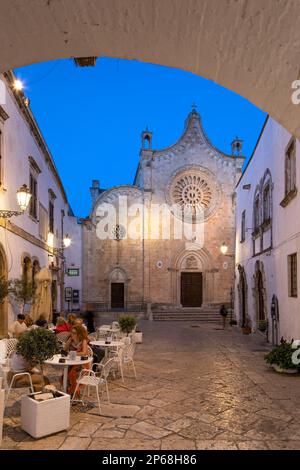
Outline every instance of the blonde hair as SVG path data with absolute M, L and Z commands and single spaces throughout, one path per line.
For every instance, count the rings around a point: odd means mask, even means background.
M 71 334 L 74 331 L 76 331 L 76 334 L 78 338 L 80 341 L 87 340 L 88 335 L 86 330 L 83 326 L 79 325 L 74 325 L 71 330 Z
M 66 322 L 64 318 L 60 317 L 58 317 L 56 322 L 56 326 L 60 326 L 66 324 Z

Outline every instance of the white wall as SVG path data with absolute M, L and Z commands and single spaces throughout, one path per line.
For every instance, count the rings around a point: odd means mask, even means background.
M 54 233 L 53 246 L 39 245 L 43 241 L 39 234 L 39 211 L 36 220 L 30 217 L 28 209 L 24 215 L 10 218 L 10 222 L 25 231 L 25 239 L 13 232 L 0 227 L 0 242 L 5 252 L 8 266 L 8 278 L 20 278 L 22 271 L 22 260 L 26 254 L 33 260 L 37 259 L 42 267 L 51 265 L 51 260 L 59 269 L 61 265 L 61 259 L 51 256 L 52 247 L 59 249 L 62 247 L 62 230 L 61 226 L 62 210 L 65 214 L 64 221 L 64 234 L 68 232 L 71 237 L 76 239 L 72 251 L 75 263 L 81 267 L 81 258 L 79 246 L 79 228 L 76 217 L 69 217 L 69 206 L 58 176 L 55 169 L 52 158 L 45 144 L 39 145 L 25 116 L 26 112 L 20 108 L 11 89 L 4 78 L 0 77 L 6 88 L 6 103 L 1 105 L 9 117 L 5 122 L 0 120 L 2 135 L 2 184 L 0 190 L 0 209 L 18 210 L 16 191 L 25 183 L 29 188 L 30 163 L 28 158 L 30 155 L 34 159 L 41 171 L 37 178 L 38 184 L 38 211 L 40 201 L 48 212 L 49 204 L 49 188 L 53 191 L 56 197 L 54 201 Z M 52 270 L 53 277 L 57 280 L 58 287 L 57 298 L 58 311 L 60 309 L 60 292 L 61 270 Z M 12 321 L 13 317 L 17 312 L 10 307 L 8 323 Z M 38 132 L 38 128 L 33 119 L 31 125 Z M 35 236 L 34 240 L 30 240 L 30 235 Z M 78 285 L 81 290 L 80 281 Z
M 279 326 L 279 337 L 290 338 L 300 338 L 300 281 L 300 197 L 299 193 L 284 209 L 280 204 L 284 197 L 285 185 L 285 150 L 292 137 L 285 129 L 269 117 L 260 140 L 252 158 L 237 187 L 237 208 L 236 213 L 237 221 L 236 244 L 236 268 L 239 264 L 245 268 L 248 288 L 248 313 L 254 329 L 256 328 L 256 311 L 254 303 L 253 289 L 254 285 L 253 277 L 256 261 L 260 260 L 264 265 L 266 281 L 266 294 L 268 319 L 271 323 L 270 312 L 271 301 L 274 293 L 278 298 L 280 319 Z M 253 213 L 254 190 L 268 167 L 271 173 L 273 184 L 273 248 L 265 253 L 253 257 L 252 243 Z M 288 296 L 288 276 L 287 255 L 298 252 L 298 298 L 293 298 Z M 300 143 L 296 140 L 296 185 L 300 190 Z M 243 210 L 246 210 L 246 228 L 251 228 L 246 233 L 246 241 L 240 244 L 241 234 L 241 217 Z M 240 309 L 237 287 L 235 306 L 237 318 L 240 318 Z M 236 287 L 239 281 L 239 273 L 237 268 L 236 271 Z M 251 190 L 243 189 L 243 185 L 251 184 Z
M 69 304 L 65 301 L 65 310 L 71 309 L 76 310 L 80 309 L 82 304 L 82 231 L 81 224 L 78 222 L 76 217 L 72 217 L 68 216 L 64 221 L 65 233 L 71 234 L 71 243 L 70 247 L 65 249 L 64 251 L 66 259 L 65 266 L 65 287 L 70 287 L 74 290 L 79 290 L 79 302 L 78 304 L 71 302 Z M 79 269 L 79 276 L 68 276 L 68 268 L 74 268 Z

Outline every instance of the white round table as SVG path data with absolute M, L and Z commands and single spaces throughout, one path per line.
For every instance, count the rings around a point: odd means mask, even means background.
M 124 346 L 124 342 L 120 341 L 117 341 L 113 340 L 108 343 L 104 340 L 94 340 L 96 341 L 91 341 L 90 344 L 95 346 L 106 347 L 117 347 Z
M 115 348 L 117 349 L 125 345 L 123 341 L 114 341 L 114 340 L 108 343 L 107 344 L 105 340 L 100 340 L 96 341 L 97 340 L 89 342 L 91 345 L 100 347 L 105 348 L 105 356 L 107 356 L 108 347 L 109 348 Z
M 68 368 L 69 366 L 73 366 L 76 365 L 76 366 L 89 364 L 93 362 L 93 357 L 88 357 L 88 359 L 82 360 L 81 360 L 80 356 L 77 356 L 76 360 L 71 360 L 67 357 L 63 357 L 59 353 L 58 355 L 54 355 L 52 359 L 47 360 L 43 363 L 56 367 L 62 367 L 63 369 L 63 390 L 66 394 L 67 390 Z M 60 364 L 59 360 L 60 358 L 64 358 L 65 362 Z

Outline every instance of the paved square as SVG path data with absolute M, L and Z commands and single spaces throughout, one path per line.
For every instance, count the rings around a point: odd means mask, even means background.
M 249 336 L 242 335 L 237 327 L 222 331 L 218 325 L 176 322 L 155 322 L 139 321 L 143 334 L 143 344 L 138 346 L 136 354 L 137 381 L 129 367 L 125 372 L 125 384 L 118 378 L 110 381 L 111 406 L 106 403 L 106 394 L 102 394 L 102 415 L 99 416 L 94 397 L 90 397 L 91 402 L 85 406 L 78 404 L 71 407 L 71 426 L 68 430 L 36 441 L 20 429 L 20 391 L 13 394 L 6 410 L 4 421 L 3 449 L 160 449 L 164 450 L 207 449 L 300 449 L 300 377 L 275 373 L 264 361 L 264 354 L 270 349 L 261 333 Z M 49 371 L 51 380 L 58 380 L 52 374 L 56 371 Z

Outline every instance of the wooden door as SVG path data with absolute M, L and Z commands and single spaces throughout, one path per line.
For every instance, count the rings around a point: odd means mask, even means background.
M 118 309 L 123 309 L 124 307 L 124 283 L 111 283 L 111 308 L 113 309 L 117 308 Z
M 186 272 L 188 273 L 181 273 L 181 305 L 184 307 L 200 307 L 202 304 L 202 273 L 192 273 Z

